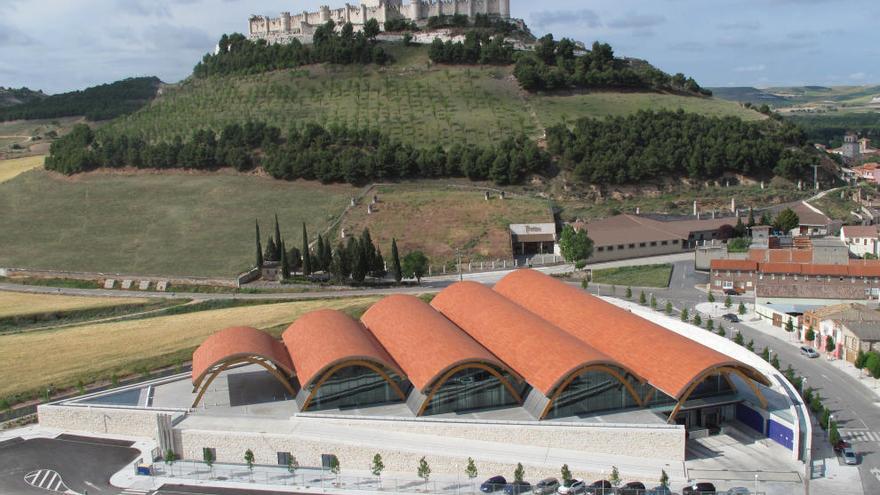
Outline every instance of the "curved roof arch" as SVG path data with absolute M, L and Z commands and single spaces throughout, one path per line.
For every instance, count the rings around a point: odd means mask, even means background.
M 394 359 L 413 385 L 420 391 L 426 391 L 450 370 L 467 365 L 484 363 L 516 375 L 511 369 L 464 331 L 426 303 L 415 296 L 398 294 L 386 297 L 367 310 L 361 318 L 362 322 Z
M 456 283 L 440 292 L 430 304 L 505 363 L 537 390 L 548 396 L 572 374 L 588 365 L 595 364 L 619 365 L 608 356 L 481 284 L 467 281 Z
M 340 311 L 325 309 L 304 314 L 283 332 L 282 338 L 290 356 L 301 387 L 306 388 L 328 371 L 346 362 L 367 361 L 375 363 L 394 372 L 400 376 L 404 376 L 399 367 L 361 323 Z
M 267 333 L 251 327 L 231 327 L 215 333 L 206 339 L 196 350 L 193 355 L 192 368 L 192 383 L 197 386 L 213 368 L 222 363 L 249 358 L 259 358 L 270 362 L 277 368 L 284 371 L 288 375 L 292 374 L 293 368 L 290 356 L 282 343 Z
M 497 293 L 554 324 L 579 340 L 595 347 L 625 368 L 644 378 L 653 386 L 671 397 L 680 399 L 694 380 L 709 370 L 725 367 L 736 368 L 753 380 L 766 385 L 769 381 L 760 372 L 743 363 L 590 294 L 534 270 L 522 269 L 505 276 L 494 288 Z

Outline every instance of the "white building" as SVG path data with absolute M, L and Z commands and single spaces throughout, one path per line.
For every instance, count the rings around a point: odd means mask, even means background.
M 841 240 L 846 244 L 850 253 L 858 257 L 863 258 L 867 255 L 877 256 L 880 255 L 880 233 L 878 233 L 878 226 L 874 225 L 872 226 L 846 226 L 842 227 L 840 235 Z

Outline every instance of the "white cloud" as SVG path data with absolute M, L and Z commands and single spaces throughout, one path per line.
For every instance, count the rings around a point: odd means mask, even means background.
M 752 72 L 762 72 L 766 70 L 766 65 L 762 64 L 755 64 L 757 65 L 741 66 L 734 68 L 735 72 L 745 73 Z

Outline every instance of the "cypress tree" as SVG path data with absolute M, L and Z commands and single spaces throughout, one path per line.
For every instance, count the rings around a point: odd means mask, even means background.
M 320 233 L 316 244 L 316 248 L 315 255 L 313 260 L 313 270 L 318 271 L 327 271 L 328 267 L 324 263 L 323 253 L 324 251 L 324 242 L 323 238 Z
M 289 279 L 291 275 L 290 270 L 290 266 L 287 254 L 284 243 L 282 239 L 279 243 L 278 247 L 280 251 L 281 264 L 282 276 L 284 280 Z
M 332 249 L 330 240 L 329 239 L 324 242 L 323 250 L 320 254 L 322 259 L 322 265 L 325 270 L 329 270 L 333 259 Z
M 304 221 L 302 225 L 302 230 L 303 246 L 301 255 L 303 260 L 302 265 L 302 271 L 304 276 L 308 276 L 312 274 L 311 254 L 310 256 L 308 237 L 306 226 Z
M 277 247 L 271 235 L 267 242 L 264 254 L 264 259 L 267 261 L 279 261 L 274 257 L 277 253 Z
M 384 259 L 382 255 L 381 251 L 378 247 L 376 250 L 376 255 L 373 261 L 371 271 L 372 276 L 376 278 L 384 278 L 386 274 Z
M 263 257 L 261 242 L 260 229 L 258 220 L 255 220 L 256 234 L 256 267 L 261 268 L 264 262 Z
M 363 256 L 365 257 L 367 271 L 370 272 L 374 271 L 375 265 L 376 249 L 373 243 L 369 230 L 365 228 L 362 233 L 360 241 L 360 247 L 363 252 Z
M 392 261 L 391 268 L 392 274 L 396 282 L 400 283 L 402 279 L 402 274 L 401 265 L 400 261 L 398 248 L 396 243 L 396 239 L 392 239 L 391 253 Z
M 274 259 L 277 261 L 282 261 L 282 255 L 283 251 L 282 246 L 282 239 L 278 219 L 277 213 L 275 213 L 275 238 L 276 242 L 275 257 Z

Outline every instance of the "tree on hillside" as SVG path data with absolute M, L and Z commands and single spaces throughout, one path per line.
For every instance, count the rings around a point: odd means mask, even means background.
M 592 255 L 593 249 L 593 241 L 588 237 L 586 229 L 575 230 L 570 224 L 563 227 L 559 242 L 560 249 L 565 260 L 571 262 L 588 259 Z
M 397 283 L 401 282 L 403 274 L 402 272 L 401 261 L 400 261 L 398 248 L 396 243 L 396 239 L 392 239 L 391 254 L 392 259 L 391 262 L 391 271 L 394 278 Z
M 263 257 L 264 257 L 265 261 L 279 261 L 276 257 L 277 253 L 277 247 L 275 242 L 272 236 L 270 235 L 267 242 Z
M 290 278 L 291 274 L 290 264 L 287 256 L 287 252 L 284 243 L 283 238 L 278 246 L 280 251 L 282 279 L 286 280 Z
M 737 217 L 737 222 L 733 230 L 733 236 L 739 238 L 745 237 L 747 234 L 747 229 L 743 222 L 741 217 Z
M 302 271 L 304 276 L 308 276 L 312 274 L 312 267 L 309 243 L 308 240 L 308 235 L 305 223 L 303 221 L 302 227 L 302 231 L 303 245 L 301 255 L 303 260 L 302 265 Z
M 256 235 L 256 267 L 261 268 L 264 262 L 261 243 L 260 230 L 259 224 L 258 220 L 255 221 Z
M 316 243 L 315 254 L 311 260 L 312 264 L 312 268 L 315 272 L 322 271 L 328 271 L 328 267 L 324 265 L 323 260 L 324 244 L 324 240 L 321 234 L 319 234 L 318 239 Z
M 295 247 L 291 247 L 287 254 L 287 259 L 291 272 L 295 273 L 300 270 L 302 262 L 301 254 L 299 249 Z
M 768 226 L 772 226 L 773 222 L 772 217 L 769 211 L 766 211 L 762 213 L 761 217 L 761 221 L 760 225 Z
M 798 215 L 790 208 L 786 208 L 779 213 L 773 223 L 773 227 L 785 233 L 787 233 L 796 228 L 801 224 Z
M 374 40 L 379 35 L 380 31 L 380 27 L 378 22 L 375 18 L 371 18 L 367 20 L 363 27 L 363 32 L 367 39 Z
M 324 271 L 329 271 L 332 261 L 333 257 L 331 243 L 329 238 L 324 240 L 324 245 L 322 249 L 319 254 L 321 258 L 321 264 Z
M 384 278 L 387 273 L 385 267 L 385 261 L 380 249 L 377 247 L 370 271 L 370 275 L 375 278 Z
M 749 213 L 747 223 L 747 227 L 750 228 L 756 226 L 754 212 L 752 208 L 749 208 Z
M 404 258 L 402 264 L 402 274 L 408 278 L 416 278 L 418 285 L 422 277 L 427 273 L 428 269 L 429 261 L 423 252 L 419 251 L 414 251 L 407 254 Z

